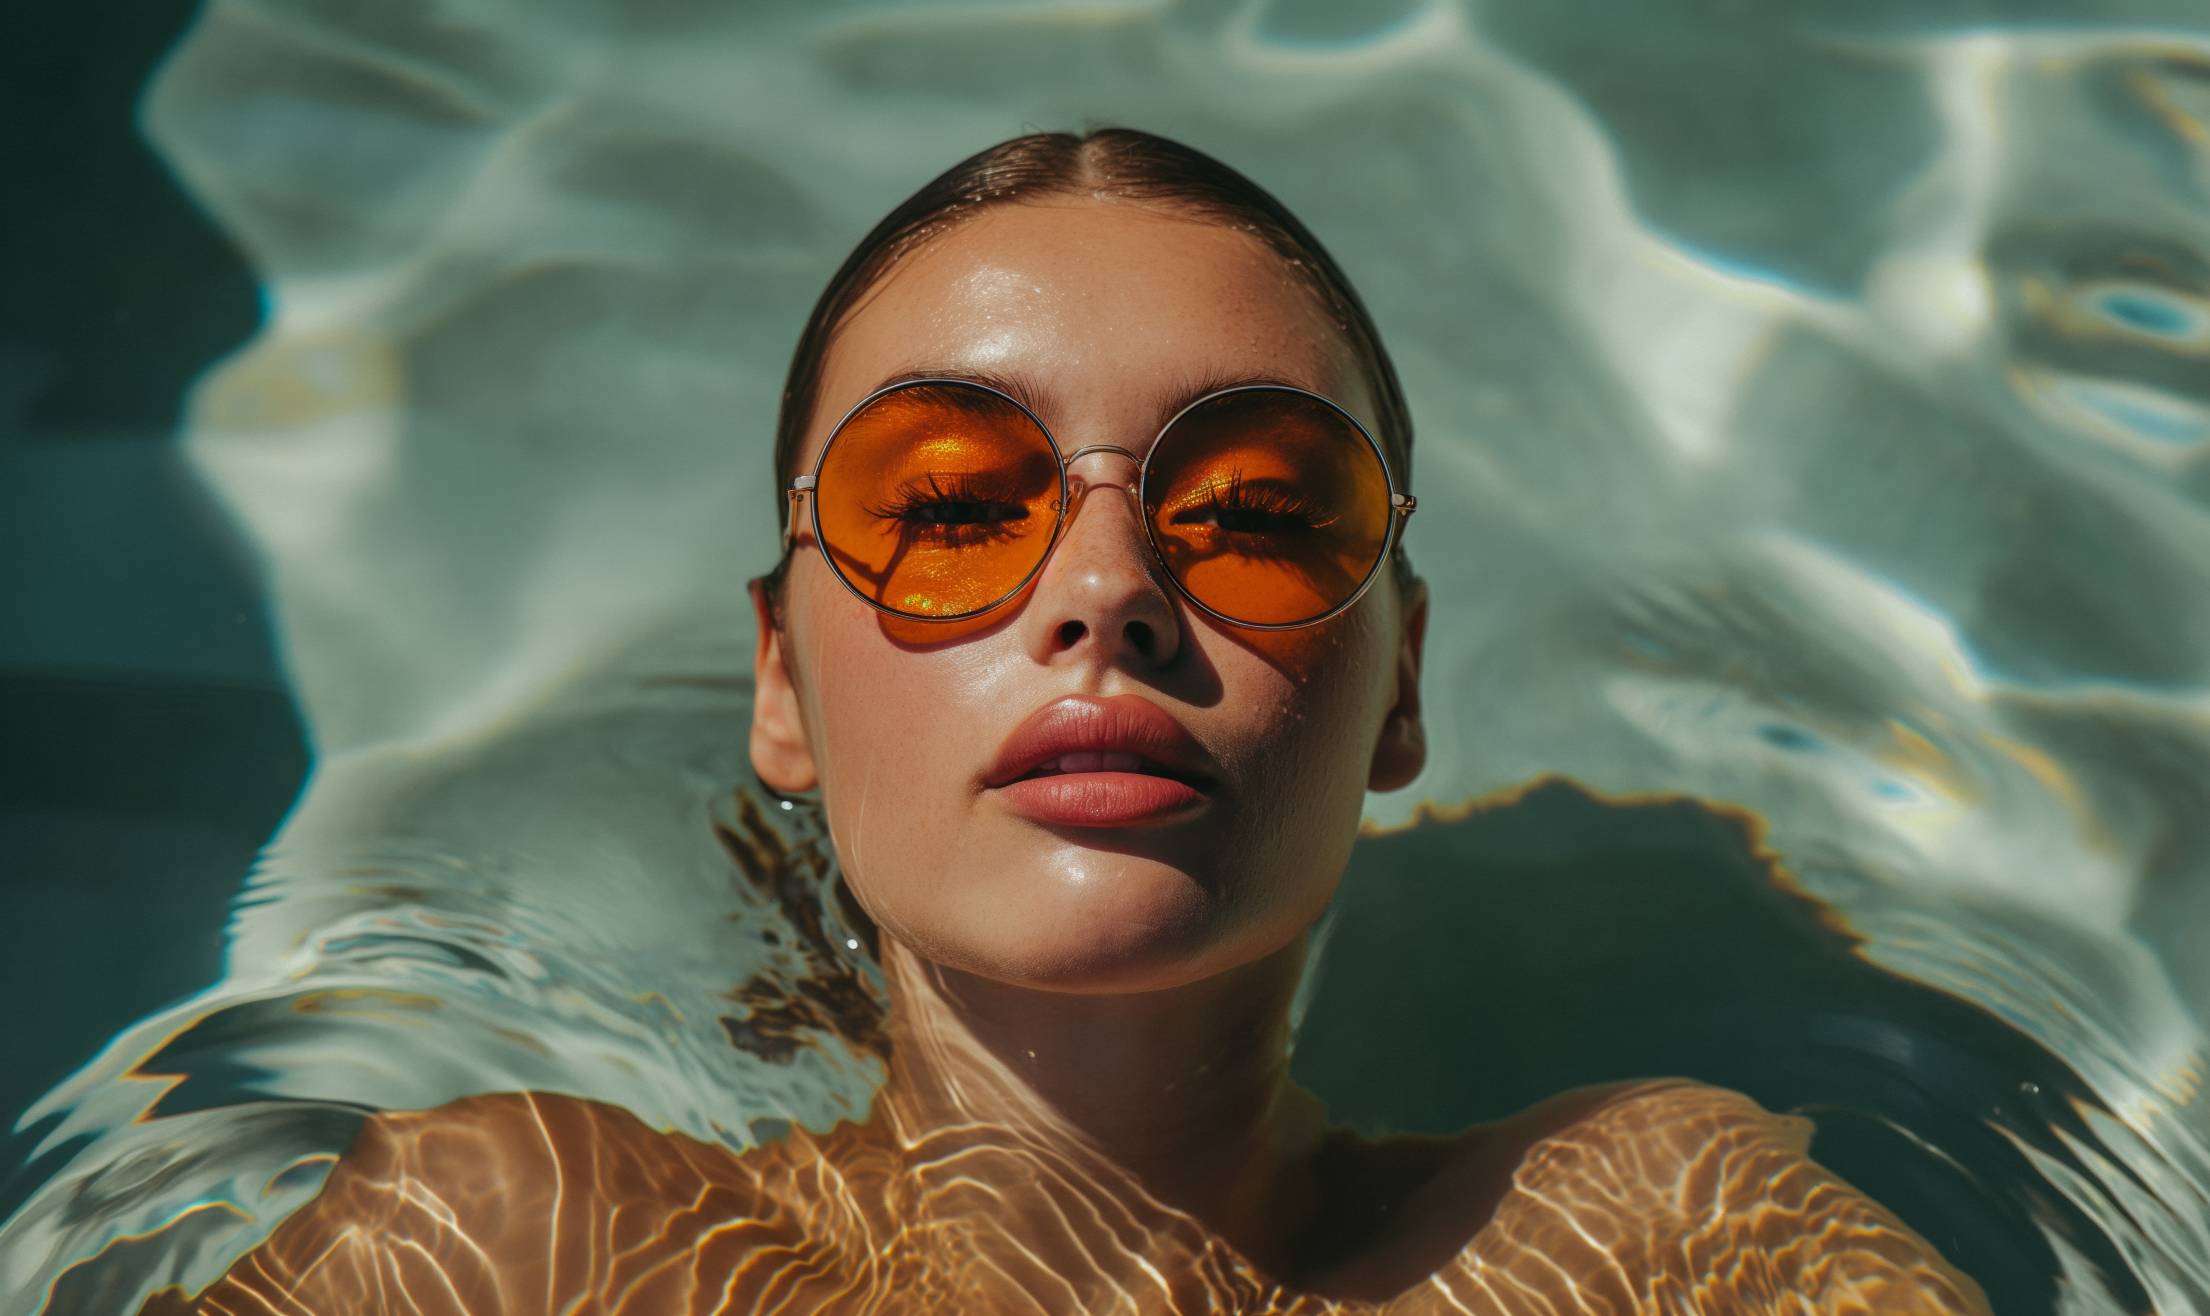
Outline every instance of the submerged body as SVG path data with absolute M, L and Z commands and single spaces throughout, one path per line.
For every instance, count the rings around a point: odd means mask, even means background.
M 760 1312 L 1497 1313 L 1984 1313 L 1981 1291 L 1893 1216 L 1806 1157 L 1808 1121 L 1770 1114 L 1737 1093 L 1685 1081 L 1661 1080 L 1577 1091 L 1457 1138 L 1366 1141 L 1331 1131 L 1315 1163 L 1320 1201 L 1305 1230 L 1306 1273 L 1276 1277 L 1076 1143 L 1042 1142 L 985 1126 L 906 1128 L 895 1106 L 818 1138 L 805 1132 L 748 1154 L 654 1130 L 615 1106 L 544 1094 L 503 1094 L 373 1119 L 319 1196 L 194 1302 L 171 1289 L 145 1313 L 216 1316 L 522 1316 L 698 1316 Z

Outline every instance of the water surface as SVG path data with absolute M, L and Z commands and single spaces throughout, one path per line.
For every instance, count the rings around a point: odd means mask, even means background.
M 31 1200 L 0 1232 L 0 1290 L 44 1293 L 76 1261 L 69 1301 L 123 1304 L 163 1282 L 202 1283 L 308 1196 L 365 1111 L 528 1087 L 611 1100 L 653 1124 L 738 1147 L 865 1110 L 880 1063 L 847 1036 L 876 980 L 853 925 L 809 883 L 745 880 L 748 617 L 740 582 L 775 553 L 767 438 L 789 343 L 827 272 L 875 217 L 944 163 L 1025 128 L 1119 121 L 1177 136 L 1243 167 L 1308 219 L 1352 274 L 1398 358 L 1419 429 L 1410 553 L 1436 595 L 1426 682 L 1434 760 L 1411 791 L 1378 798 L 1299 1043 L 1300 1071 L 1348 1121 L 1445 1128 L 1591 1077 L 1689 1072 L 1818 1120 L 1816 1152 L 1892 1204 L 2014 1310 L 2210 1309 L 2210 1118 L 2201 1092 L 2210 964 L 2210 27 L 2195 5 L 1861 5 L 1225 4 L 761 5 L 215 0 L 144 92 L 143 131 L 264 281 L 267 322 L 192 393 L 181 451 L 252 548 L 315 759 L 308 789 L 238 893 L 219 981 L 122 1033 L 27 1118 L 45 1158 Z M 835 982 L 852 1011 L 792 1007 L 798 981 Z

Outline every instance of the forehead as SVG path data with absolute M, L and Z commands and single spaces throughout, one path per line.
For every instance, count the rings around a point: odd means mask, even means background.
M 1255 236 L 1217 223 L 1140 205 L 1077 199 L 996 207 L 953 227 L 903 260 L 850 314 L 829 348 L 803 468 L 848 406 L 891 379 L 938 372 L 976 372 L 1027 380 L 1036 411 L 1065 442 L 1142 441 L 1208 382 L 1267 380 L 1305 387 L 1333 398 L 1370 422 L 1372 409 L 1345 337 L 1301 274 Z

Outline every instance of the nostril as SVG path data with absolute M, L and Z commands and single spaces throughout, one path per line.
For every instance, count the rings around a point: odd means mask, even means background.
M 1063 650 L 1071 648 L 1082 639 L 1087 629 L 1084 623 L 1078 620 L 1068 620 L 1061 623 L 1056 632 L 1056 641 L 1059 648 Z
M 1149 623 L 1139 620 L 1130 620 L 1123 629 L 1131 648 L 1146 658 L 1156 657 L 1158 642 L 1157 634 Z

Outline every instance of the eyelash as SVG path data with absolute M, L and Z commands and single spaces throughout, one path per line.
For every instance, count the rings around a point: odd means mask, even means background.
M 898 487 L 886 502 L 866 507 L 868 514 L 899 527 L 899 533 L 925 538 L 949 547 L 960 547 L 1008 539 L 1019 532 L 1017 524 L 1029 515 L 1028 508 L 1016 500 L 1006 499 L 969 474 L 945 476 L 933 473 Z M 1008 515 L 969 521 L 936 520 L 927 513 L 960 506 L 1006 511 Z
M 905 535 L 953 548 L 1000 542 L 1021 532 L 1018 523 L 1028 518 L 1028 508 L 1003 496 L 970 474 L 929 474 L 898 487 L 886 501 L 866 507 L 868 513 Z M 1254 537 L 1319 529 L 1334 521 L 1327 508 L 1305 497 L 1276 487 L 1246 483 L 1239 469 L 1207 483 L 1203 502 L 1184 512 L 1177 520 L 1209 514 L 1208 527 L 1230 537 Z M 941 520 L 932 515 L 949 508 L 974 508 L 984 515 L 972 520 Z M 1275 524 L 1254 527 L 1231 524 L 1240 515 L 1270 518 Z M 992 517 L 991 512 L 1010 513 Z
M 1218 523 L 1222 514 L 1255 513 L 1290 522 L 1288 526 L 1271 529 L 1306 530 L 1322 528 L 1334 519 L 1323 506 L 1302 495 L 1271 486 L 1254 486 L 1245 483 L 1240 469 L 1228 473 L 1225 481 L 1215 480 L 1208 484 L 1206 509 L 1214 515 L 1216 528 L 1231 534 L 1263 534 L 1268 530 L 1238 529 Z

